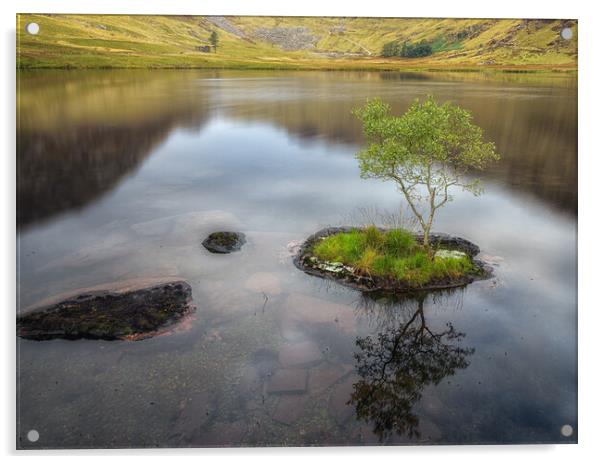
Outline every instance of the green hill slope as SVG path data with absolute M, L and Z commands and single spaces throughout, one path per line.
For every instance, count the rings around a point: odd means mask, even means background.
M 18 66 L 22 68 L 45 67 L 78 68 L 97 67 L 200 67 L 326 69 L 370 69 L 479 68 L 572 70 L 577 68 L 577 23 L 573 20 L 508 20 L 284 17 L 125 16 L 121 15 L 44 15 L 24 14 L 17 16 Z M 434 53 L 426 58 L 384 58 L 380 56 L 383 45 L 393 40 L 417 42 L 424 39 L 432 45 Z M 201 51 L 209 44 L 209 34 L 215 30 L 220 38 L 217 53 Z M 25 27 L 30 21 L 40 24 L 40 33 L 34 36 L 25 33 Z M 574 34 L 571 40 L 562 39 L 559 31 L 569 26 Z

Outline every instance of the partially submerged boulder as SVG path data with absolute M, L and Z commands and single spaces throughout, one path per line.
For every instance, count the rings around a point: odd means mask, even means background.
M 167 331 L 169 327 L 192 313 L 194 309 L 190 284 L 180 279 L 136 279 L 119 283 L 102 285 L 55 297 L 23 310 L 17 319 L 17 332 L 20 337 L 33 340 L 68 339 L 138 340 L 151 337 Z
M 212 253 L 225 254 L 240 250 L 242 246 L 247 242 L 244 234 L 239 232 L 223 231 L 218 231 L 210 234 L 202 243 L 205 248 Z
M 300 247 L 293 259 L 295 266 L 308 274 L 336 281 L 341 284 L 367 293 L 374 292 L 380 293 L 403 294 L 450 289 L 464 286 L 476 280 L 490 277 L 492 273 L 492 268 L 481 260 L 475 258 L 480 252 L 479 246 L 463 238 L 441 233 L 430 234 L 429 239 L 431 246 L 435 248 L 441 257 L 460 258 L 465 255 L 470 257 L 476 269 L 474 273 L 467 274 L 455 279 L 448 279 L 431 282 L 419 287 L 412 287 L 402 281 L 356 273 L 354 269 L 341 263 L 320 261 L 312 252 L 314 245 L 319 241 L 331 235 L 349 232 L 358 227 L 343 226 L 325 228 L 310 236 Z M 415 235 L 416 241 L 421 243 L 424 237 L 420 235 Z

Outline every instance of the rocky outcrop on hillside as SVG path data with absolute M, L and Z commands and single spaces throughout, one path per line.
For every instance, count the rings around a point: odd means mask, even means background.
M 266 41 L 274 44 L 286 50 L 299 50 L 313 48 L 315 47 L 320 38 L 317 36 L 313 35 L 307 27 L 280 27 L 266 28 L 263 27 L 255 29 L 255 35 Z
M 208 16 L 204 18 L 210 23 L 218 27 L 223 30 L 241 38 L 247 38 L 244 32 L 233 24 L 226 18 L 222 16 Z

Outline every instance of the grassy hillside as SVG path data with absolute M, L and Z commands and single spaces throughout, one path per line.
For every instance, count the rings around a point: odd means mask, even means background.
M 283 17 L 126 16 L 118 15 L 41 15 L 25 14 L 17 16 L 18 66 L 23 68 L 182 67 L 301 69 L 433 69 L 444 68 L 471 69 L 478 68 L 575 70 L 577 66 L 577 23 L 573 20 L 506 20 Z M 383 45 L 393 40 L 414 42 L 425 40 L 431 44 L 435 53 L 425 58 L 383 58 L 379 56 Z M 220 35 L 217 53 L 200 51 L 198 47 L 209 46 L 209 35 L 214 30 Z M 40 24 L 40 34 L 33 36 L 26 33 L 25 27 L 30 21 Z M 574 33 L 571 40 L 562 39 L 559 32 L 565 27 L 570 27 Z

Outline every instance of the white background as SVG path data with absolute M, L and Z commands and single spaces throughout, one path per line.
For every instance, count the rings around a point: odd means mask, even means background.
M 2 106 L 0 129 L 4 149 L 1 155 L 0 180 L 1 209 L 0 246 L 2 260 L 0 284 L 2 341 L 2 416 L 0 420 L 0 440 L 2 452 L 12 459 L 20 455 L 29 460 L 38 458 L 61 463 L 67 460 L 104 462 L 108 458 L 117 463 L 140 459 L 163 463 L 170 457 L 203 462 L 225 458 L 229 460 L 295 462 L 343 460 L 347 462 L 363 462 L 376 459 L 389 462 L 412 461 L 428 462 L 499 463 L 534 461 L 552 463 L 602 462 L 601 441 L 601 391 L 600 377 L 601 313 L 600 296 L 596 290 L 601 289 L 602 260 L 600 238 L 600 188 L 602 168 L 599 138 L 602 134 L 600 90 L 602 49 L 602 20 L 595 2 L 512 0 L 497 1 L 437 0 L 420 1 L 412 0 L 302 0 L 298 1 L 236 0 L 207 1 L 195 0 L 116 0 L 76 1 L 4 0 L 0 5 L 3 40 L 1 78 Z M 15 307 L 16 271 L 15 176 L 15 17 L 15 13 L 81 13 L 241 15 L 352 16 L 513 18 L 578 18 L 579 24 L 579 348 L 579 445 L 537 446 L 498 446 L 326 448 L 280 448 L 193 450 L 62 451 L 30 452 L 15 452 Z

